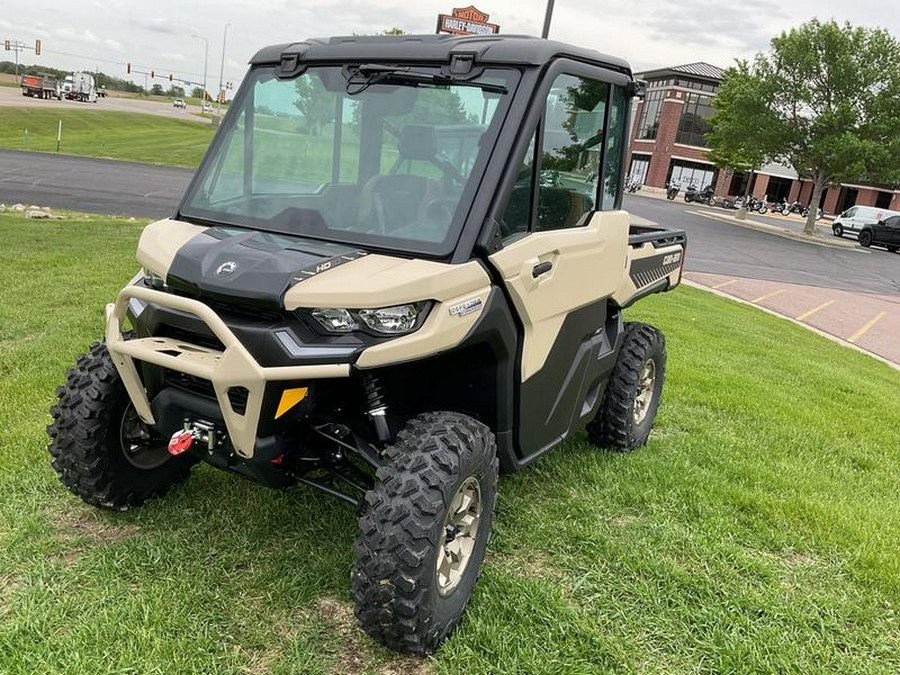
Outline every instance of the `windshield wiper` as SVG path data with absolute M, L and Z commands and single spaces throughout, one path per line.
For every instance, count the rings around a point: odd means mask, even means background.
M 438 86 L 456 86 L 477 88 L 487 92 L 502 94 L 506 94 L 508 90 L 504 85 L 468 80 L 459 79 L 446 74 L 440 73 L 417 71 L 409 67 L 390 66 L 379 64 L 364 64 L 348 69 L 346 76 L 347 80 L 346 93 L 351 96 L 361 93 L 371 85 L 379 83 L 386 83 L 405 84 L 413 86 L 427 85 Z

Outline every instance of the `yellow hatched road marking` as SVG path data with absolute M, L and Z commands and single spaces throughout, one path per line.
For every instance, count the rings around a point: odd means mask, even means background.
M 774 291 L 764 295 L 750 301 L 754 304 L 773 297 L 785 292 L 786 289 L 780 289 L 775 291 Z
M 829 306 L 835 302 L 835 300 L 830 300 L 796 317 L 796 320 L 802 321 L 810 317 L 825 308 Z
M 722 288 L 729 285 L 736 283 L 737 283 L 738 279 L 731 279 L 731 280 L 723 282 L 713 286 L 711 286 L 711 288 L 716 289 Z
M 854 334 L 846 340 L 849 342 L 854 343 L 874 326 L 879 321 L 886 315 L 886 311 L 881 311 L 879 314 L 868 322 Z

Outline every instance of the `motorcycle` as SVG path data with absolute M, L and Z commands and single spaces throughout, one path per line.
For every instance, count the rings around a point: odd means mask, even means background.
M 674 182 L 670 182 L 667 186 L 667 190 L 666 197 L 669 200 L 674 200 L 677 196 L 680 191 L 681 187 L 679 183 Z
M 762 200 L 757 199 L 751 195 L 747 200 L 747 210 L 752 212 L 756 212 L 762 215 L 768 212 L 768 207 L 766 203 Z
M 713 206 L 715 202 L 714 197 L 714 189 L 712 185 L 708 185 L 702 190 L 698 190 L 696 186 L 692 185 L 686 189 L 684 196 L 684 201 L 687 203 L 695 202 L 707 204 Z
M 791 213 L 802 214 L 804 208 L 798 200 L 789 203 L 785 201 L 782 204 L 781 214 L 787 216 L 791 214 Z
M 626 181 L 625 188 L 628 193 L 634 193 L 640 190 L 643 184 L 632 177 L 629 177 Z

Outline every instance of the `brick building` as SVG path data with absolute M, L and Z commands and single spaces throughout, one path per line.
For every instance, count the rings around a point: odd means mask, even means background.
M 755 197 L 769 201 L 798 200 L 805 205 L 810 201 L 813 186 L 810 181 L 800 179 L 790 167 L 774 164 L 768 165 L 750 175 L 741 173 L 730 175 L 717 169 L 709 159 L 705 135 L 710 129 L 708 120 L 714 111 L 711 102 L 716 93 L 723 74 L 722 69 L 707 63 L 700 62 L 638 73 L 636 77 L 647 81 L 647 96 L 636 104 L 632 121 L 629 166 L 629 176 L 647 186 L 663 189 L 672 179 L 683 186 L 694 185 L 701 188 L 712 183 L 717 196 L 742 194 L 749 179 L 751 192 Z M 900 189 L 849 184 L 829 186 L 823 193 L 820 206 L 826 214 L 837 214 L 855 204 L 900 210 Z

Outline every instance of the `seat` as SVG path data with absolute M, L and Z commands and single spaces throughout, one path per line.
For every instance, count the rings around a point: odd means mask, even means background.
M 362 188 L 357 221 L 362 229 L 380 234 L 386 234 L 417 222 L 428 205 L 444 195 L 441 181 L 410 173 L 413 161 L 424 162 L 440 166 L 436 156 L 436 142 L 434 128 L 429 125 L 410 125 L 401 128 L 397 140 L 398 157 L 388 174 L 379 174 L 369 179 Z M 405 163 L 407 173 L 398 173 Z

